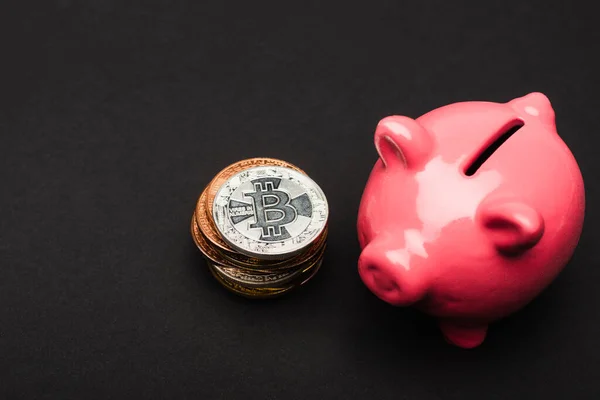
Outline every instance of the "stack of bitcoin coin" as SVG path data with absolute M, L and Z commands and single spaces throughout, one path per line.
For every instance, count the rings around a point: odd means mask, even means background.
M 191 231 L 194 240 L 207 262 L 212 274 L 221 284 L 234 293 L 247 297 L 266 298 L 278 296 L 304 284 L 314 276 L 321 266 L 327 238 L 328 204 L 322 189 L 299 168 L 287 162 L 270 158 L 254 158 L 237 162 L 220 171 L 202 192 L 198 200 L 192 220 Z

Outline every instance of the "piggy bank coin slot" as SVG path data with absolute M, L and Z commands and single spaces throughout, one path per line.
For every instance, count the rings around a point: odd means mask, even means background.
M 495 140 L 494 140 L 486 147 L 482 151 L 465 170 L 465 175 L 470 176 L 474 175 L 479 169 L 492 155 L 504 143 L 521 128 L 525 125 L 522 120 L 515 120 L 500 131 Z

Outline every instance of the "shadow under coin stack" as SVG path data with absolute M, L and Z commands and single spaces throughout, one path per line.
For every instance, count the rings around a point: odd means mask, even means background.
M 284 161 L 268 158 L 255 158 L 237 162 L 227 167 L 217 174 L 200 195 L 191 224 L 191 233 L 196 244 L 206 259 L 213 276 L 225 287 L 235 293 L 246 297 L 265 298 L 278 296 L 304 284 L 314 276 L 321 266 L 327 238 L 328 206 L 324 191 L 299 168 Z

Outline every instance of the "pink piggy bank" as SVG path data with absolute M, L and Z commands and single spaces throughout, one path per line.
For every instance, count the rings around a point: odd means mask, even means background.
M 585 200 L 583 180 L 575 158 L 556 132 L 554 111 L 547 97 L 540 93 L 531 93 L 506 103 L 478 102 L 461 102 L 436 109 L 416 119 L 400 116 L 389 116 L 380 121 L 375 131 L 375 145 L 380 157 L 372 171 L 361 200 L 357 226 L 362 251 L 358 264 L 360 277 L 368 288 L 382 300 L 396 306 L 412 305 L 436 318 L 447 341 L 462 348 L 474 348 L 483 342 L 489 324 L 520 309 L 546 288 L 565 266 L 575 250 L 583 225 Z

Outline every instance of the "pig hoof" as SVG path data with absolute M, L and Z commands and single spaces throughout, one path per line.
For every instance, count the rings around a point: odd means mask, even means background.
M 484 341 L 487 331 L 487 325 L 463 325 L 451 322 L 440 322 L 440 327 L 445 338 L 449 343 L 462 348 L 469 349 L 477 347 Z

